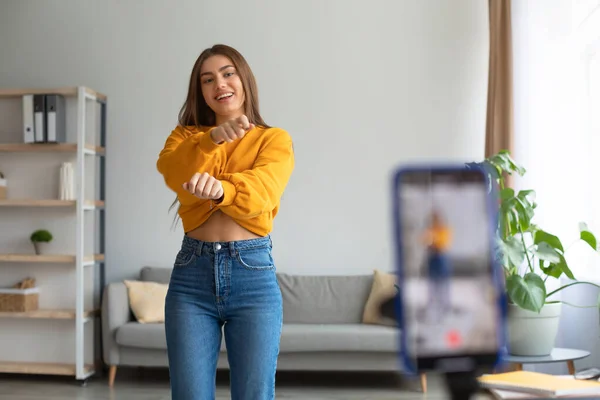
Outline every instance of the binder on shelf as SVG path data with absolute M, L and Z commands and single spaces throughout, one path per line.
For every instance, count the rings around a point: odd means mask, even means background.
M 61 143 L 66 142 L 65 100 L 62 95 L 53 94 L 45 96 L 46 116 L 46 123 L 47 127 L 46 134 L 46 142 Z
M 35 143 L 34 128 L 34 116 L 33 95 L 24 95 L 22 104 L 23 110 L 23 137 L 24 143 Z
M 34 95 L 23 95 L 23 135 L 24 143 L 62 143 L 66 142 L 66 106 L 64 96 L 56 94 L 36 94 Z
M 41 94 L 33 95 L 34 115 L 34 120 L 35 142 L 46 142 L 46 122 L 45 113 L 46 115 L 45 106 L 45 95 Z

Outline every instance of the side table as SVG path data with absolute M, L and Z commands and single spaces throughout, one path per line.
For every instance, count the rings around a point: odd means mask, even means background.
M 506 354 L 501 358 L 505 362 L 515 364 L 517 370 L 522 370 L 524 364 L 552 363 L 557 362 L 566 362 L 567 364 L 569 374 L 574 376 L 575 370 L 574 361 L 580 359 L 587 357 L 591 354 L 589 351 L 577 349 L 561 348 L 554 348 L 549 356 L 519 356 Z

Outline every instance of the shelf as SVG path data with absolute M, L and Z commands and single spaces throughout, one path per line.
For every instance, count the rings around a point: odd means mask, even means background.
M 0 373 L 38 374 L 45 375 L 55 375 L 76 376 L 76 368 L 74 364 L 58 363 L 19 362 L 6 362 L 0 361 Z M 91 374 L 94 370 L 94 366 L 89 364 L 84 366 L 84 372 L 86 375 Z
M 100 315 L 100 311 L 86 301 L 88 293 L 96 300 L 103 293 L 96 289 L 105 284 L 105 255 L 96 253 L 104 253 L 106 208 L 104 196 L 86 195 L 88 188 L 103 193 L 106 181 L 107 96 L 81 84 L 72 86 L 5 88 L 0 88 L 0 105 L 7 105 L 6 116 L 14 119 L 10 126 L 22 126 L 23 113 L 14 108 L 22 108 L 23 95 L 60 95 L 65 97 L 65 122 L 62 133 L 66 141 L 50 143 L 26 143 L 18 129 L 0 132 L 0 163 L 16 161 L 20 165 L 22 158 L 33 157 L 42 162 L 50 162 L 47 168 L 61 161 L 73 161 L 74 178 L 80 194 L 63 201 L 58 194 L 49 193 L 46 198 L 29 193 L 24 193 L 0 200 L 0 221 L 10 217 L 39 220 L 48 213 L 66 215 L 75 221 L 66 223 L 65 230 L 74 225 L 72 248 L 51 248 L 39 255 L 33 251 L 33 247 L 15 248 L 8 243 L 0 252 L 0 268 L 14 268 L 39 271 L 45 278 L 48 274 L 56 276 L 38 280 L 41 290 L 48 283 L 47 292 L 66 303 L 53 309 L 50 303 L 45 308 L 27 312 L 14 312 L 0 311 L 0 322 L 23 325 L 18 328 L 40 334 L 41 338 L 53 336 L 52 326 L 43 329 L 51 320 L 70 329 L 73 335 L 65 335 L 63 344 L 73 346 L 74 358 L 54 359 L 54 352 L 45 348 L 46 342 L 30 343 L 23 350 L 27 353 L 17 357 L 0 357 L 0 373 L 72 376 L 79 380 L 86 379 L 96 372 L 94 362 L 87 362 L 88 350 L 97 358 L 98 339 L 96 333 L 90 342 L 86 326 Z M 61 283 L 63 275 L 74 275 L 74 283 L 68 287 L 54 287 L 56 282 Z M 93 231 L 88 233 L 86 222 L 91 213 L 99 219 Z M 87 248 L 88 236 L 95 246 Z M 16 171 L 24 167 L 15 165 Z
M 13 262 L 46 263 L 75 263 L 75 255 L 68 255 L 48 254 L 44 255 L 26 254 L 0 254 L 0 262 Z M 84 257 L 84 263 L 89 264 L 98 261 L 104 261 L 104 254 L 97 254 L 93 256 Z
M 28 312 L 0 312 L 0 318 L 9 318 L 32 319 L 56 319 L 61 320 L 65 319 L 70 320 L 75 319 L 75 310 L 62 309 L 41 309 L 37 310 Z M 92 310 L 84 312 L 84 318 L 88 318 L 94 316 L 98 314 L 99 310 Z
M 0 152 L 11 152 L 15 153 L 30 152 L 47 152 L 70 153 L 75 153 L 77 150 L 77 144 L 73 143 L 7 143 L 3 144 L 0 144 Z M 85 153 L 92 155 L 105 155 L 105 150 L 103 147 L 91 145 L 85 145 Z
M 41 199 L 2 199 L 0 202 L 0 207 L 72 207 L 76 205 L 76 200 Z M 90 209 L 103 208 L 105 205 L 104 201 L 85 201 L 84 206 L 85 209 Z
M 58 88 L 26 88 L 4 89 L 0 89 L 0 98 L 20 97 L 29 94 L 58 94 L 69 97 L 72 96 L 77 96 L 78 91 L 78 87 L 60 87 Z M 85 94 L 91 98 L 95 98 L 102 101 L 106 101 L 107 96 L 103 94 L 86 87 L 85 90 Z

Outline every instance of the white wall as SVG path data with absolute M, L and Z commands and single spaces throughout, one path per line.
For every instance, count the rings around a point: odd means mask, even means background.
M 133 277 L 143 265 L 171 266 L 182 236 L 181 225 L 171 231 L 173 215 L 166 213 L 173 197 L 155 168 L 156 157 L 173 126 L 184 98 L 192 65 L 202 49 L 219 42 L 235 46 L 246 56 L 259 82 L 262 113 L 268 123 L 288 129 L 295 141 L 297 164 L 273 233 L 278 270 L 302 274 L 345 274 L 370 273 L 373 268 L 391 269 L 389 183 L 391 169 L 401 162 L 426 159 L 477 160 L 483 157 L 487 82 L 488 32 L 487 3 L 480 0 L 390 1 L 331 0 L 202 2 L 196 1 L 82 1 L 40 2 L 27 0 L 0 4 L 0 87 L 47 87 L 84 84 L 108 95 L 107 216 L 107 281 Z

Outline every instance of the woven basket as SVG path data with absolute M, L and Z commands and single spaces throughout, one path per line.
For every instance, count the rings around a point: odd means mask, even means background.
M 0 312 L 25 312 L 38 310 L 39 306 L 39 288 L 19 289 L 6 289 L 0 288 Z

